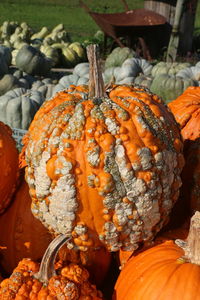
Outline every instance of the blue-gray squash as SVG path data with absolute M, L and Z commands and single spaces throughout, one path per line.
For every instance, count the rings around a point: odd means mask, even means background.
M 10 72 L 9 71 L 8 65 L 3 54 L 1 52 L 0 55 L 0 77 L 1 77 L 6 74 Z
M 156 94 L 161 97 L 164 101 L 166 103 L 170 102 L 175 99 L 183 93 L 188 86 L 198 86 L 198 82 L 189 78 L 182 78 L 174 75 L 163 74 L 155 76 L 150 87 L 151 92 L 155 93 Z
M 136 77 L 135 76 L 134 84 L 139 85 L 145 87 L 149 89 L 152 83 L 153 77 L 150 75 L 147 76 L 147 75 L 142 74 L 140 75 Z
M 11 52 L 11 48 L 8 47 L 4 45 L 0 45 L 0 54 L 2 54 L 4 58 L 7 65 L 10 66 L 11 64 L 12 56 Z
M 179 71 L 185 68 L 190 66 L 190 63 L 186 62 L 180 63 L 182 62 L 167 62 L 161 61 L 154 65 L 151 71 L 151 75 L 154 77 L 158 75 L 164 74 L 173 75 L 174 75 Z
M 16 77 L 11 74 L 5 74 L 0 80 L 0 95 L 2 95 L 9 91 L 10 90 L 20 87 L 24 86 L 22 85 L 24 84 L 20 82 Z
M 52 60 L 48 58 L 38 49 L 29 45 L 24 45 L 18 52 L 15 59 L 16 66 L 21 70 L 31 75 L 48 75 L 52 66 Z
M 44 97 L 42 93 L 38 91 L 30 90 L 23 88 L 18 88 L 11 90 L 6 93 L 0 97 L 0 121 L 1 121 L 8 125 L 12 128 L 17 128 L 27 130 L 35 114 L 43 102 L 44 101 Z
M 105 69 L 112 67 L 114 67 L 121 66 L 122 64 L 126 59 L 134 57 L 138 57 L 138 56 L 134 50 L 128 47 L 120 48 L 122 47 L 117 47 L 112 50 L 112 51 L 107 57 L 105 61 Z

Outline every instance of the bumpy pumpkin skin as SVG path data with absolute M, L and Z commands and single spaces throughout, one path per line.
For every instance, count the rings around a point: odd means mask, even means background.
M 134 257 L 131 257 L 122 270 L 118 278 L 114 289 L 113 300 L 153 300 L 157 299 L 162 300 L 167 300 L 171 299 L 176 300 L 187 300 L 200 299 L 200 287 L 199 283 L 200 273 L 200 268 L 197 264 L 192 264 L 180 259 L 184 254 L 184 251 L 180 248 L 172 241 L 167 241 L 163 243 L 145 251 Z
M 70 249 L 69 250 L 65 244 L 59 251 L 58 254 L 58 259 L 59 257 L 58 263 L 59 263 L 64 266 L 65 265 L 71 263 L 73 263 L 81 265 L 89 271 L 90 277 L 91 282 L 95 284 L 97 286 L 101 286 L 108 272 L 109 268 L 111 264 L 111 254 L 105 247 L 101 247 L 97 249 L 93 249 L 91 248 L 87 251 L 82 251 Z
M 18 183 L 19 171 L 19 166 L 18 151 L 16 147 L 16 144 L 12 136 L 12 132 L 9 126 L 5 125 L 4 123 L 0 121 L 0 164 L 1 168 L 0 177 L 0 214 L 4 212 L 11 200 L 13 194 L 15 190 Z
M 53 232 L 65 234 L 72 238 L 67 247 L 83 250 L 104 245 L 111 251 L 136 249 L 141 241 L 152 239 L 167 221 L 170 212 L 178 197 L 181 181 L 179 176 L 183 166 L 182 144 L 177 124 L 168 109 L 160 99 L 146 90 L 139 87 L 119 86 L 113 86 L 108 96 L 103 99 L 88 99 L 87 86 L 72 87 L 59 93 L 52 99 L 45 102 L 36 114 L 25 139 L 26 179 L 29 185 L 32 202 L 32 213 Z
M 185 205 L 189 206 L 186 209 L 191 212 L 191 216 L 196 210 L 200 210 L 200 87 L 188 87 L 182 95 L 170 103 L 168 105 L 174 115 L 175 119 L 179 123 L 181 130 L 181 134 L 183 138 L 184 142 L 184 147 L 185 165 L 183 169 L 182 175 L 182 179 L 183 183 L 181 190 L 181 197 L 186 201 Z
M 36 261 L 41 259 L 47 247 L 52 239 L 51 235 L 38 219 L 34 217 L 31 211 L 31 199 L 29 193 L 29 189 L 27 184 L 23 178 L 13 197 L 11 205 L 8 208 L 3 215 L 0 216 L 0 245 L 7 248 L 1 251 L 1 257 L 0 264 L 6 274 L 11 274 L 13 270 L 17 265 L 21 259 L 25 257 L 29 257 Z
M 39 264 L 29 259 L 22 259 L 14 270 L 10 278 L 3 280 L 0 284 L 0 299 L 22 299 L 27 300 L 32 299 L 39 300 L 50 299 L 55 300 L 59 299 L 72 300 L 84 299 L 93 300 L 99 300 L 103 298 L 101 292 L 97 291 L 95 286 L 90 283 L 88 279 L 89 278 L 89 274 L 87 270 L 75 264 L 71 264 L 59 270 L 60 274 L 52 277 L 50 279 L 47 286 L 43 285 L 39 280 L 33 277 L 34 274 L 39 271 Z

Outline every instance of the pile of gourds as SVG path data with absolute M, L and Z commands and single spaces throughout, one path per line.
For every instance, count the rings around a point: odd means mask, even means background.
M 190 87 L 167 106 L 160 97 L 142 86 L 122 84 L 111 84 L 105 87 L 99 61 L 96 55 L 96 45 L 88 48 L 89 68 L 89 85 L 71 85 L 43 103 L 37 111 L 23 139 L 24 146 L 19 156 L 8 125 L 0 122 L 0 160 L 3 167 L 0 179 L 0 244 L 1 248 L 0 271 L 4 278 L 0 284 L 0 299 L 83 299 L 97 300 L 101 299 L 126 300 L 185 299 L 190 300 L 199 299 L 199 232 L 200 228 L 199 181 L 199 153 L 200 124 L 199 119 L 200 87 Z M 110 280 L 110 274 L 114 272 L 114 263 L 118 268 L 114 282 Z M 190 230 L 188 235 L 190 219 L 192 215 Z
M 75 42 L 71 42 L 69 34 L 65 28 L 63 24 L 59 24 L 50 30 L 45 26 L 38 31 L 40 32 L 36 32 L 25 22 L 20 23 L 9 21 L 5 21 L 0 28 L 0 38 L 1 44 L 5 45 L 11 50 L 12 54 L 12 62 L 14 65 L 17 64 L 16 57 L 19 51 L 22 47 L 29 46 L 33 47 L 41 51 L 49 60 L 49 66 L 58 66 L 61 64 L 67 67 L 73 67 L 78 63 L 86 59 L 85 47 L 81 43 Z

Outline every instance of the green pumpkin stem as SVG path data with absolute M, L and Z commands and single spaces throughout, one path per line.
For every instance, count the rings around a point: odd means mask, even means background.
M 92 98 L 101 98 L 105 96 L 105 89 L 102 74 L 100 59 L 100 53 L 99 46 L 96 44 L 92 44 L 87 47 L 87 53 L 89 64 L 89 97 Z
M 181 240 L 177 240 L 175 241 L 177 245 L 183 249 L 185 254 L 184 259 L 189 262 L 195 264 L 200 265 L 200 212 L 198 211 L 196 211 L 194 215 L 192 217 L 190 223 L 190 227 L 188 236 L 186 240 L 186 241 Z
M 40 281 L 44 284 L 47 285 L 49 280 L 51 277 L 56 275 L 55 269 L 54 265 L 56 256 L 58 251 L 66 242 L 69 238 L 64 235 L 60 235 L 56 237 L 49 245 L 43 256 L 38 273 L 34 274 L 34 277 Z

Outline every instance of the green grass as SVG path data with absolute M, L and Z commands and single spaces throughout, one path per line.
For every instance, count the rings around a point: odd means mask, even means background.
M 84 9 L 80 7 L 78 0 L 1 0 L 0 5 L 0 24 L 7 20 L 11 21 L 26 22 L 36 31 L 40 29 L 41 27 L 46 26 L 51 29 L 56 25 L 60 23 L 64 24 L 72 39 L 73 40 L 79 40 L 93 35 L 99 28 L 90 16 L 86 13 Z M 118 0 L 83 0 L 89 6 L 92 11 L 112 13 L 115 12 L 122 12 L 124 8 L 122 1 Z M 142 0 L 126 0 L 127 3 L 130 9 L 138 8 L 142 8 L 144 1 Z M 196 31 L 200 31 L 200 17 L 196 17 L 195 26 Z M 197 16 L 200 16 L 200 3 L 198 3 Z
M 78 0 L 4 0 L 0 2 L 0 24 L 7 20 L 12 21 L 22 22 L 26 22 L 35 30 L 39 30 L 42 26 L 46 26 L 50 29 L 56 25 L 60 23 L 64 23 L 66 30 L 71 34 L 72 38 L 87 37 L 93 35 L 99 28 L 90 16 L 86 13 L 84 9 L 80 7 Z M 99 12 L 119 12 L 124 10 L 122 2 L 115 0 L 107 0 L 96 1 L 86 0 L 85 3 L 93 10 Z M 126 1 L 131 9 L 141 7 L 143 6 L 143 0 L 131 1 Z

